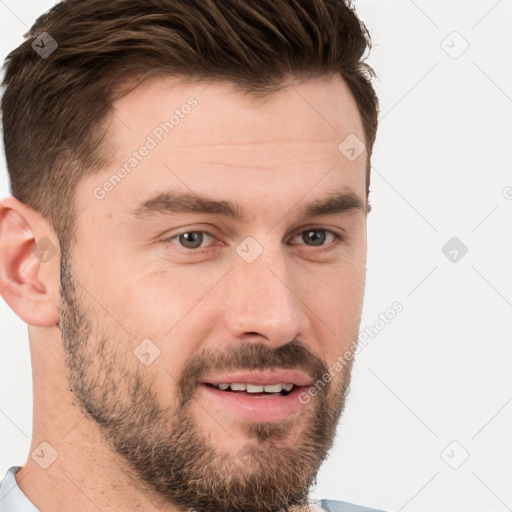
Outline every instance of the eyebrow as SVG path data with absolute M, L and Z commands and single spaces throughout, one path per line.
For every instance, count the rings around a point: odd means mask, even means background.
M 183 193 L 170 191 L 160 193 L 142 202 L 131 212 L 132 216 L 138 219 L 163 214 L 197 213 L 219 215 L 233 219 L 239 222 L 248 222 L 249 218 L 239 203 L 222 200 L 216 200 L 190 193 Z M 371 207 L 353 192 L 345 192 L 331 195 L 325 198 L 319 199 L 301 207 L 299 211 L 302 218 L 345 213 L 357 211 L 369 212 Z

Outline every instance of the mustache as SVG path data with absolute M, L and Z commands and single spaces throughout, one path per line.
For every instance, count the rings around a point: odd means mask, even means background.
M 259 343 L 246 343 L 230 346 L 222 350 L 208 348 L 194 354 L 186 363 L 177 384 L 178 398 L 182 409 L 192 397 L 198 386 L 206 376 L 222 371 L 291 369 L 302 370 L 312 377 L 314 382 L 321 380 L 323 375 L 328 372 L 328 366 L 326 362 L 310 350 L 303 341 L 295 340 L 275 348 Z M 330 382 L 326 387 L 330 386 Z

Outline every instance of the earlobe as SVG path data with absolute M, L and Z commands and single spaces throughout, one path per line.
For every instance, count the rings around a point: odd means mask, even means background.
M 39 213 L 12 197 L 8 197 L 0 203 L 0 293 L 11 308 L 21 319 L 29 325 L 45 327 L 54 327 L 57 323 L 57 313 L 59 282 L 59 252 L 55 235 L 48 224 Z

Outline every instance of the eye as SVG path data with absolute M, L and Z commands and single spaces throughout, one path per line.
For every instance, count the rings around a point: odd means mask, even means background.
M 202 244 L 207 237 L 212 237 L 212 235 L 206 231 L 191 231 L 182 233 L 169 238 L 164 241 L 174 243 L 173 240 L 177 240 L 182 248 L 194 250 L 195 249 L 201 248 Z
M 195 250 L 207 247 L 204 243 L 208 241 L 208 238 L 212 239 L 215 237 L 207 231 L 190 231 L 175 235 L 163 241 L 174 244 L 186 250 Z M 342 236 L 331 230 L 318 228 L 314 228 L 301 231 L 295 235 L 295 239 L 300 237 L 305 244 L 298 245 L 307 245 L 311 247 L 321 247 L 333 242 L 337 242 L 342 240 Z M 297 245 L 295 242 L 291 245 Z
M 342 237 L 338 234 L 331 230 L 318 228 L 304 230 L 297 234 L 295 238 L 299 237 L 308 245 L 312 247 L 316 247 L 326 245 L 326 241 L 330 237 L 332 237 L 331 243 L 333 241 L 337 242 L 342 240 Z

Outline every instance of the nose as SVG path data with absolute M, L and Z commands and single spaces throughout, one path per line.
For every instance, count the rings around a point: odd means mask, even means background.
M 271 347 L 276 348 L 298 338 L 302 338 L 308 325 L 307 307 L 300 297 L 301 283 L 294 279 L 290 267 L 282 250 L 278 249 L 271 252 L 267 247 L 255 261 L 248 263 L 235 254 L 227 291 L 224 315 L 226 326 L 233 338 L 263 343 Z

